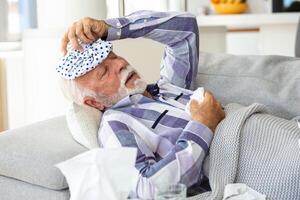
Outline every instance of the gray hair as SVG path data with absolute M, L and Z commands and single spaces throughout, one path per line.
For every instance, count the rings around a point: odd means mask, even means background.
M 102 103 L 106 106 L 110 106 L 111 105 L 110 98 L 105 95 L 100 93 L 96 93 L 96 92 L 82 86 L 77 82 L 74 80 L 69 80 L 62 78 L 59 79 L 59 84 L 62 91 L 66 99 L 79 105 L 84 105 L 84 98 L 88 96 L 91 97 L 92 97 L 96 100 L 100 101 Z

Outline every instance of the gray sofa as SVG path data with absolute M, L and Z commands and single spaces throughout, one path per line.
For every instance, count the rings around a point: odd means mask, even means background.
M 87 150 L 86 149 L 74 141 L 67 127 L 65 116 L 62 116 L 18 129 L 7 131 L 0 135 L 0 190 L 0 200 L 35 200 L 39 199 L 50 200 L 64 200 L 69 198 L 68 186 L 63 176 L 60 172 L 54 165 L 59 162 L 65 160 Z
M 65 116 L 61 116 L 18 129 L 10 130 L 0 134 L 0 200 L 64 200 L 69 199 L 69 195 L 68 186 L 64 177 L 54 165 L 81 153 L 88 150 L 74 141 L 67 127 Z M 291 119 L 300 115 L 300 59 L 296 58 L 279 56 L 238 56 L 219 54 L 200 53 L 200 58 L 198 78 L 198 82 L 199 86 L 203 86 L 212 91 L 223 104 L 235 102 L 247 105 L 255 102 L 259 102 L 268 106 L 273 114 L 287 119 Z
M 65 200 L 69 199 L 69 194 L 67 182 L 61 173 L 54 165 L 81 153 L 88 150 L 74 141 L 67 127 L 66 120 L 64 116 L 54 118 L 21 128 L 4 132 L 0 134 L 0 200 Z M 223 104 L 234 102 L 248 105 L 254 102 L 258 102 L 267 105 L 273 114 L 287 119 L 291 119 L 300 115 L 300 59 L 288 57 L 276 56 L 236 56 L 221 54 L 215 54 L 201 53 L 200 58 L 198 80 L 198 85 L 206 88 L 212 91 Z M 300 29 L 297 36 L 296 55 L 300 57 Z

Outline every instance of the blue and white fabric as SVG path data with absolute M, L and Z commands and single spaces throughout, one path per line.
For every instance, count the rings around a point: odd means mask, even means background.
M 103 62 L 103 61 L 108 55 L 112 50 L 112 44 L 109 42 L 100 39 L 90 44 L 81 44 L 81 45 L 83 49 L 82 51 L 77 50 L 71 47 L 71 45 L 68 46 L 68 50 L 67 54 L 63 57 L 61 59 L 56 69 L 57 73 L 63 78 L 70 80 L 84 75 L 95 68 L 98 65 Z

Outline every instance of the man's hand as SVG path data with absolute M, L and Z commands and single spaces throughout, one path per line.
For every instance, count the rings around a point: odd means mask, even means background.
M 221 105 L 214 97 L 210 92 L 206 91 L 205 91 L 204 95 L 204 99 L 202 103 L 199 103 L 193 99 L 190 105 L 190 110 L 192 119 L 205 125 L 209 128 L 214 132 L 217 126 L 221 120 L 225 118 L 225 113 Z
M 74 48 L 78 50 L 82 50 L 82 48 L 80 44 L 79 45 L 79 40 L 84 43 L 91 43 L 95 41 L 101 37 L 106 37 L 107 35 L 108 29 L 108 25 L 102 20 L 98 20 L 86 17 L 74 23 L 73 24 L 73 25 L 69 27 L 67 31 L 64 35 L 62 39 L 61 45 L 61 49 L 64 55 L 67 53 L 67 46 L 68 42 L 71 42 L 71 44 Z

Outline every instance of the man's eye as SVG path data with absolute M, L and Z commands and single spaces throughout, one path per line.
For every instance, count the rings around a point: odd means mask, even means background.
M 100 79 L 101 80 L 102 80 L 107 72 L 107 69 L 105 68 L 102 73 L 101 73 L 99 77 Z

